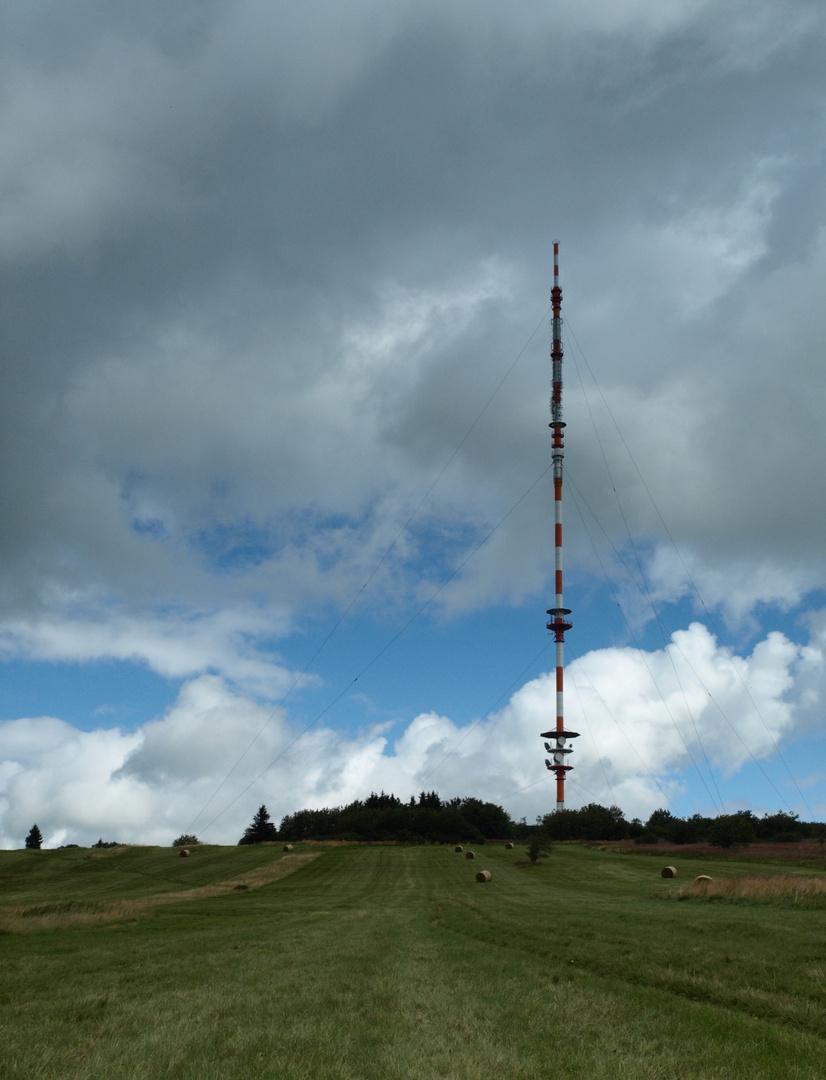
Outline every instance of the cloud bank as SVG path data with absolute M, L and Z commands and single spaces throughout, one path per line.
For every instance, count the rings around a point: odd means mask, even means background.
M 353 736 L 322 726 L 298 732 L 283 711 L 272 711 L 231 688 L 218 676 L 203 675 L 186 683 L 167 714 L 128 734 L 116 729 L 81 732 L 58 719 L 46 717 L 9 722 L 0 727 L 0 758 L 5 762 L 0 785 L 0 845 L 18 847 L 35 819 L 49 847 L 70 842 L 88 844 L 99 838 L 166 845 L 179 834 L 193 831 L 209 842 L 236 843 L 261 801 L 276 820 L 301 808 L 343 805 L 374 790 L 392 791 L 402 797 L 437 788 L 444 797 L 474 795 L 502 802 L 512 817 L 531 820 L 548 810 L 552 777 L 536 782 L 536 735 L 548 722 L 555 698 L 555 677 L 551 672 L 522 686 L 501 711 L 462 727 L 435 712 L 416 715 L 391 735 L 383 724 Z M 647 817 L 656 807 L 676 806 L 686 769 L 695 769 L 707 791 L 707 813 L 733 811 L 720 797 L 718 782 L 747 762 L 764 762 L 823 697 L 826 635 L 817 647 L 800 648 L 775 631 L 757 645 L 749 657 L 736 657 L 718 644 L 701 624 L 694 624 L 657 652 L 613 648 L 588 653 L 571 666 L 570 725 L 580 730 L 575 773 L 569 775 L 581 800 L 620 805 L 629 816 Z M 800 806 L 799 797 L 786 779 L 775 795 L 785 806 Z

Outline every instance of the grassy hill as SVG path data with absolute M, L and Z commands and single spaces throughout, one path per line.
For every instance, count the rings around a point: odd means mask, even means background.
M 180 858 L 180 849 L 130 846 L 98 849 L 67 849 L 51 851 L 0 851 L 0 908 L 10 905 L 45 905 L 72 902 L 76 911 L 86 902 L 100 907 L 100 902 L 144 899 L 157 895 L 210 886 L 253 872 L 283 858 L 282 846 L 266 844 L 238 848 L 202 845 L 192 848 L 190 858 Z
M 756 867 L 732 859 L 722 866 L 681 858 L 675 881 L 661 879 L 658 859 L 560 844 L 535 869 L 521 865 L 523 853 L 487 844 L 471 862 L 447 847 L 299 845 L 289 856 L 277 846 L 241 848 L 199 847 L 185 860 L 173 849 L 129 848 L 100 851 L 0 852 L 0 1075 L 9 1080 L 41 1078 L 301 1078 L 347 1080 L 532 1078 L 819 1079 L 826 1073 L 826 907 L 748 890 L 731 901 L 676 896 L 696 874 L 745 876 Z M 489 885 L 474 881 L 478 869 L 492 870 Z

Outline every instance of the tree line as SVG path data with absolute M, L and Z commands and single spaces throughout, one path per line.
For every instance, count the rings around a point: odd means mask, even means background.
M 487 840 L 508 839 L 513 835 L 515 824 L 500 806 L 474 798 L 455 798 L 444 801 L 435 791 L 422 793 L 406 802 L 384 791 L 341 807 L 298 811 L 283 818 L 278 829 L 270 820 L 265 806 L 261 807 L 238 844 L 246 844 L 276 839 L 288 842 L 308 840 L 387 841 L 414 843 L 454 843 L 458 841 L 481 844 Z
M 605 807 L 592 803 L 578 810 L 559 810 L 543 816 L 538 824 L 551 840 L 581 840 L 590 841 L 631 840 L 639 844 L 651 844 L 663 841 L 680 845 L 702 843 L 723 848 L 756 842 L 795 842 L 807 839 L 826 840 L 826 824 L 821 822 L 801 822 L 796 814 L 781 811 L 759 817 L 748 810 L 712 817 L 697 814 L 682 818 L 665 809 L 655 810 L 645 823 L 636 817 L 628 821 L 618 806 Z
M 546 842 L 631 840 L 642 845 L 664 841 L 681 845 L 699 843 L 725 848 L 757 842 L 795 842 L 808 839 L 826 842 L 826 823 L 800 821 L 797 814 L 780 811 L 760 817 L 747 810 L 711 818 L 698 814 L 682 818 L 665 809 L 655 810 L 644 823 L 636 817 L 629 821 L 619 807 L 591 803 L 577 810 L 556 810 L 536 819 L 535 824 L 514 820 L 500 805 L 471 797 L 443 800 L 436 791 L 422 792 L 406 801 L 384 791 L 341 807 L 301 810 L 282 818 L 279 827 L 272 822 L 266 806 L 262 805 L 238 843 L 247 844 L 278 841 L 335 840 L 371 842 L 390 841 L 406 843 L 483 843 L 487 840 L 531 840 L 537 836 Z M 26 849 L 41 849 L 43 834 L 35 823 L 25 840 Z M 191 846 L 199 843 L 197 836 L 185 834 L 173 841 L 173 846 Z M 118 842 L 100 839 L 93 847 L 116 847 Z
M 826 840 L 826 823 L 800 821 L 798 815 L 781 811 L 759 817 L 748 810 L 711 818 L 696 814 L 683 819 L 662 808 L 653 812 L 645 823 L 636 817 L 629 821 L 619 807 L 591 803 L 577 810 L 556 810 L 538 818 L 534 824 L 513 820 L 501 806 L 474 798 L 442 799 L 436 791 L 422 793 L 406 802 L 384 791 L 341 807 L 301 810 L 284 817 L 277 828 L 263 805 L 238 843 L 247 844 L 277 840 L 292 842 L 309 840 L 390 841 L 413 843 L 483 843 L 487 840 L 529 840 L 539 834 L 548 841 L 595 841 L 632 840 L 640 844 L 664 841 L 679 844 L 705 843 L 723 848 L 755 842 L 794 842 L 806 839 Z

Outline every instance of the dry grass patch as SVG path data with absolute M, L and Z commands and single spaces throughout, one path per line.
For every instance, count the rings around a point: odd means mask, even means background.
M 826 878 L 799 874 L 779 874 L 769 875 L 749 874 L 740 877 L 695 881 L 683 886 L 672 895 L 679 899 L 701 899 L 718 901 L 791 904 L 803 907 L 826 908 Z
M 71 901 L 32 905 L 12 905 L 0 908 L 0 933 L 21 933 L 48 930 L 85 927 L 146 917 L 157 905 L 218 897 L 237 892 L 257 889 L 290 875 L 318 857 L 321 851 L 298 854 L 291 854 L 225 881 L 173 892 L 160 893 L 134 900 L 119 900 L 111 902 L 83 901 Z
M 111 902 L 68 901 L 61 903 L 30 905 L 11 905 L 0 908 L 0 934 L 21 933 L 96 926 L 118 921 L 126 921 L 148 913 L 148 902 L 128 899 Z
M 306 865 L 319 856 L 322 852 L 310 852 L 299 854 L 291 854 L 226 881 L 180 891 L 157 894 L 146 899 L 152 904 L 204 899 L 228 894 L 239 889 L 256 889 L 285 877 Z

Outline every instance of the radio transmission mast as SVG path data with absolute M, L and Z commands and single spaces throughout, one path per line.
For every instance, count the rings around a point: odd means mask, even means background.
M 565 775 L 573 766 L 566 764 L 566 757 L 573 749 L 566 745 L 567 741 L 577 737 L 579 733 L 566 730 L 564 724 L 563 691 L 564 635 L 573 625 L 565 618 L 572 612 L 564 606 L 562 562 L 562 494 L 564 443 L 563 436 L 565 425 L 562 419 L 562 324 L 561 311 L 562 293 L 559 283 L 558 254 L 559 243 L 554 240 L 554 283 L 551 293 L 552 315 L 552 345 L 551 349 L 552 373 L 551 415 L 554 506 L 555 591 L 555 605 L 546 612 L 551 619 L 545 626 L 554 633 L 556 656 L 556 721 L 554 730 L 541 733 L 541 738 L 553 741 L 544 743 L 551 760 L 546 759 L 545 764 L 556 776 L 556 810 L 563 809 Z

